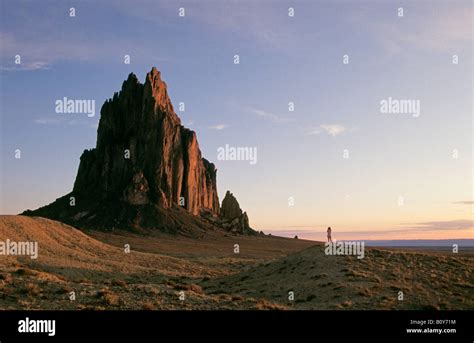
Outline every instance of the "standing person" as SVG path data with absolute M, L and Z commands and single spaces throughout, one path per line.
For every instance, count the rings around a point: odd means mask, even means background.
M 327 232 L 327 236 L 328 242 L 329 242 L 333 243 L 331 235 L 332 232 L 331 227 L 328 227 Z

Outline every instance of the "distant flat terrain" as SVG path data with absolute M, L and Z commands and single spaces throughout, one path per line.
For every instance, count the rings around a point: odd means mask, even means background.
M 363 260 L 352 256 L 328 256 L 324 254 L 324 245 L 318 242 L 267 236 L 239 236 L 217 231 L 204 231 L 196 238 L 167 235 L 158 232 L 146 235 L 123 232 L 106 233 L 97 231 L 83 232 L 64 224 L 40 217 L 0 216 L 0 241 L 37 241 L 39 245 L 38 258 L 33 260 L 28 256 L 0 256 L 0 309 L 270 309 L 474 309 L 474 287 L 473 275 L 474 259 L 471 253 L 452 254 L 448 251 L 377 248 L 367 248 Z M 295 296 L 289 300 L 289 291 Z M 404 300 L 399 300 L 401 292 Z

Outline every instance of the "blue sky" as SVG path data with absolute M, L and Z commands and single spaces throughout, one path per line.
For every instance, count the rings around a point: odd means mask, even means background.
M 256 4 L 248 1 L 98 1 L 42 1 L 2 1 L 0 18 L 1 109 L 1 213 L 16 213 L 46 204 L 71 190 L 82 151 L 95 146 L 96 128 L 100 106 L 119 89 L 129 73 L 134 72 L 141 81 L 153 65 L 161 71 L 176 110 L 179 102 L 185 102 L 186 112 L 178 112 L 184 125 L 196 131 L 203 155 L 218 166 L 218 192 L 221 200 L 227 188 L 234 193 L 256 229 L 267 231 L 323 232 L 330 224 L 335 232 L 364 233 L 369 238 L 473 238 L 473 214 L 472 31 L 473 12 L 471 1 L 364 2 L 358 1 L 261 1 Z M 97 116 L 89 119 L 85 114 L 55 114 L 55 101 L 64 97 L 75 99 L 95 99 Z M 217 161 L 217 149 L 225 145 L 257 147 L 259 161 L 254 166 L 245 161 Z M 421 116 L 380 113 L 380 101 L 387 98 L 420 100 Z M 22 65 L 14 65 L 14 57 L 21 54 Z M 295 8 L 295 17 L 288 17 L 288 7 Z M 289 101 L 295 103 L 295 112 L 288 112 Z M 15 149 L 21 149 L 21 159 L 14 159 Z M 452 64 L 452 55 L 459 55 L 459 64 Z M 123 64 L 123 57 L 128 54 L 132 64 Z M 75 8 L 76 17 L 69 17 L 70 6 Z M 178 15 L 179 7 L 185 8 L 185 18 Z M 404 17 L 398 17 L 398 7 L 403 7 Z M 345 53 L 349 56 L 349 64 L 342 64 Z M 233 64 L 236 53 L 240 58 L 240 65 Z M 294 206 L 288 206 L 289 196 L 294 198 Z M 344 149 L 349 150 L 349 158 L 343 158 Z

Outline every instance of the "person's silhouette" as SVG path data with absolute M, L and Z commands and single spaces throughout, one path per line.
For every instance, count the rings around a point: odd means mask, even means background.
M 331 235 L 332 232 L 331 227 L 328 227 L 327 232 L 327 236 L 328 242 L 329 242 L 333 243 Z

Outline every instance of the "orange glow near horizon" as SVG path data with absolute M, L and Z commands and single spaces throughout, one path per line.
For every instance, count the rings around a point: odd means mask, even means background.
M 452 230 L 442 230 L 435 232 L 425 232 L 421 234 L 418 232 L 402 232 L 404 233 L 376 231 L 370 234 L 365 233 L 361 234 L 357 232 L 352 233 L 347 231 L 341 232 L 333 231 L 332 236 L 333 240 L 433 240 L 456 239 L 474 239 L 474 235 L 473 230 L 454 231 Z M 306 232 L 297 231 L 293 233 L 289 231 L 273 231 L 269 230 L 264 233 L 272 233 L 272 235 L 289 237 L 293 237 L 296 235 L 301 239 L 306 239 L 318 241 L 326 241 L 326 232 Z

